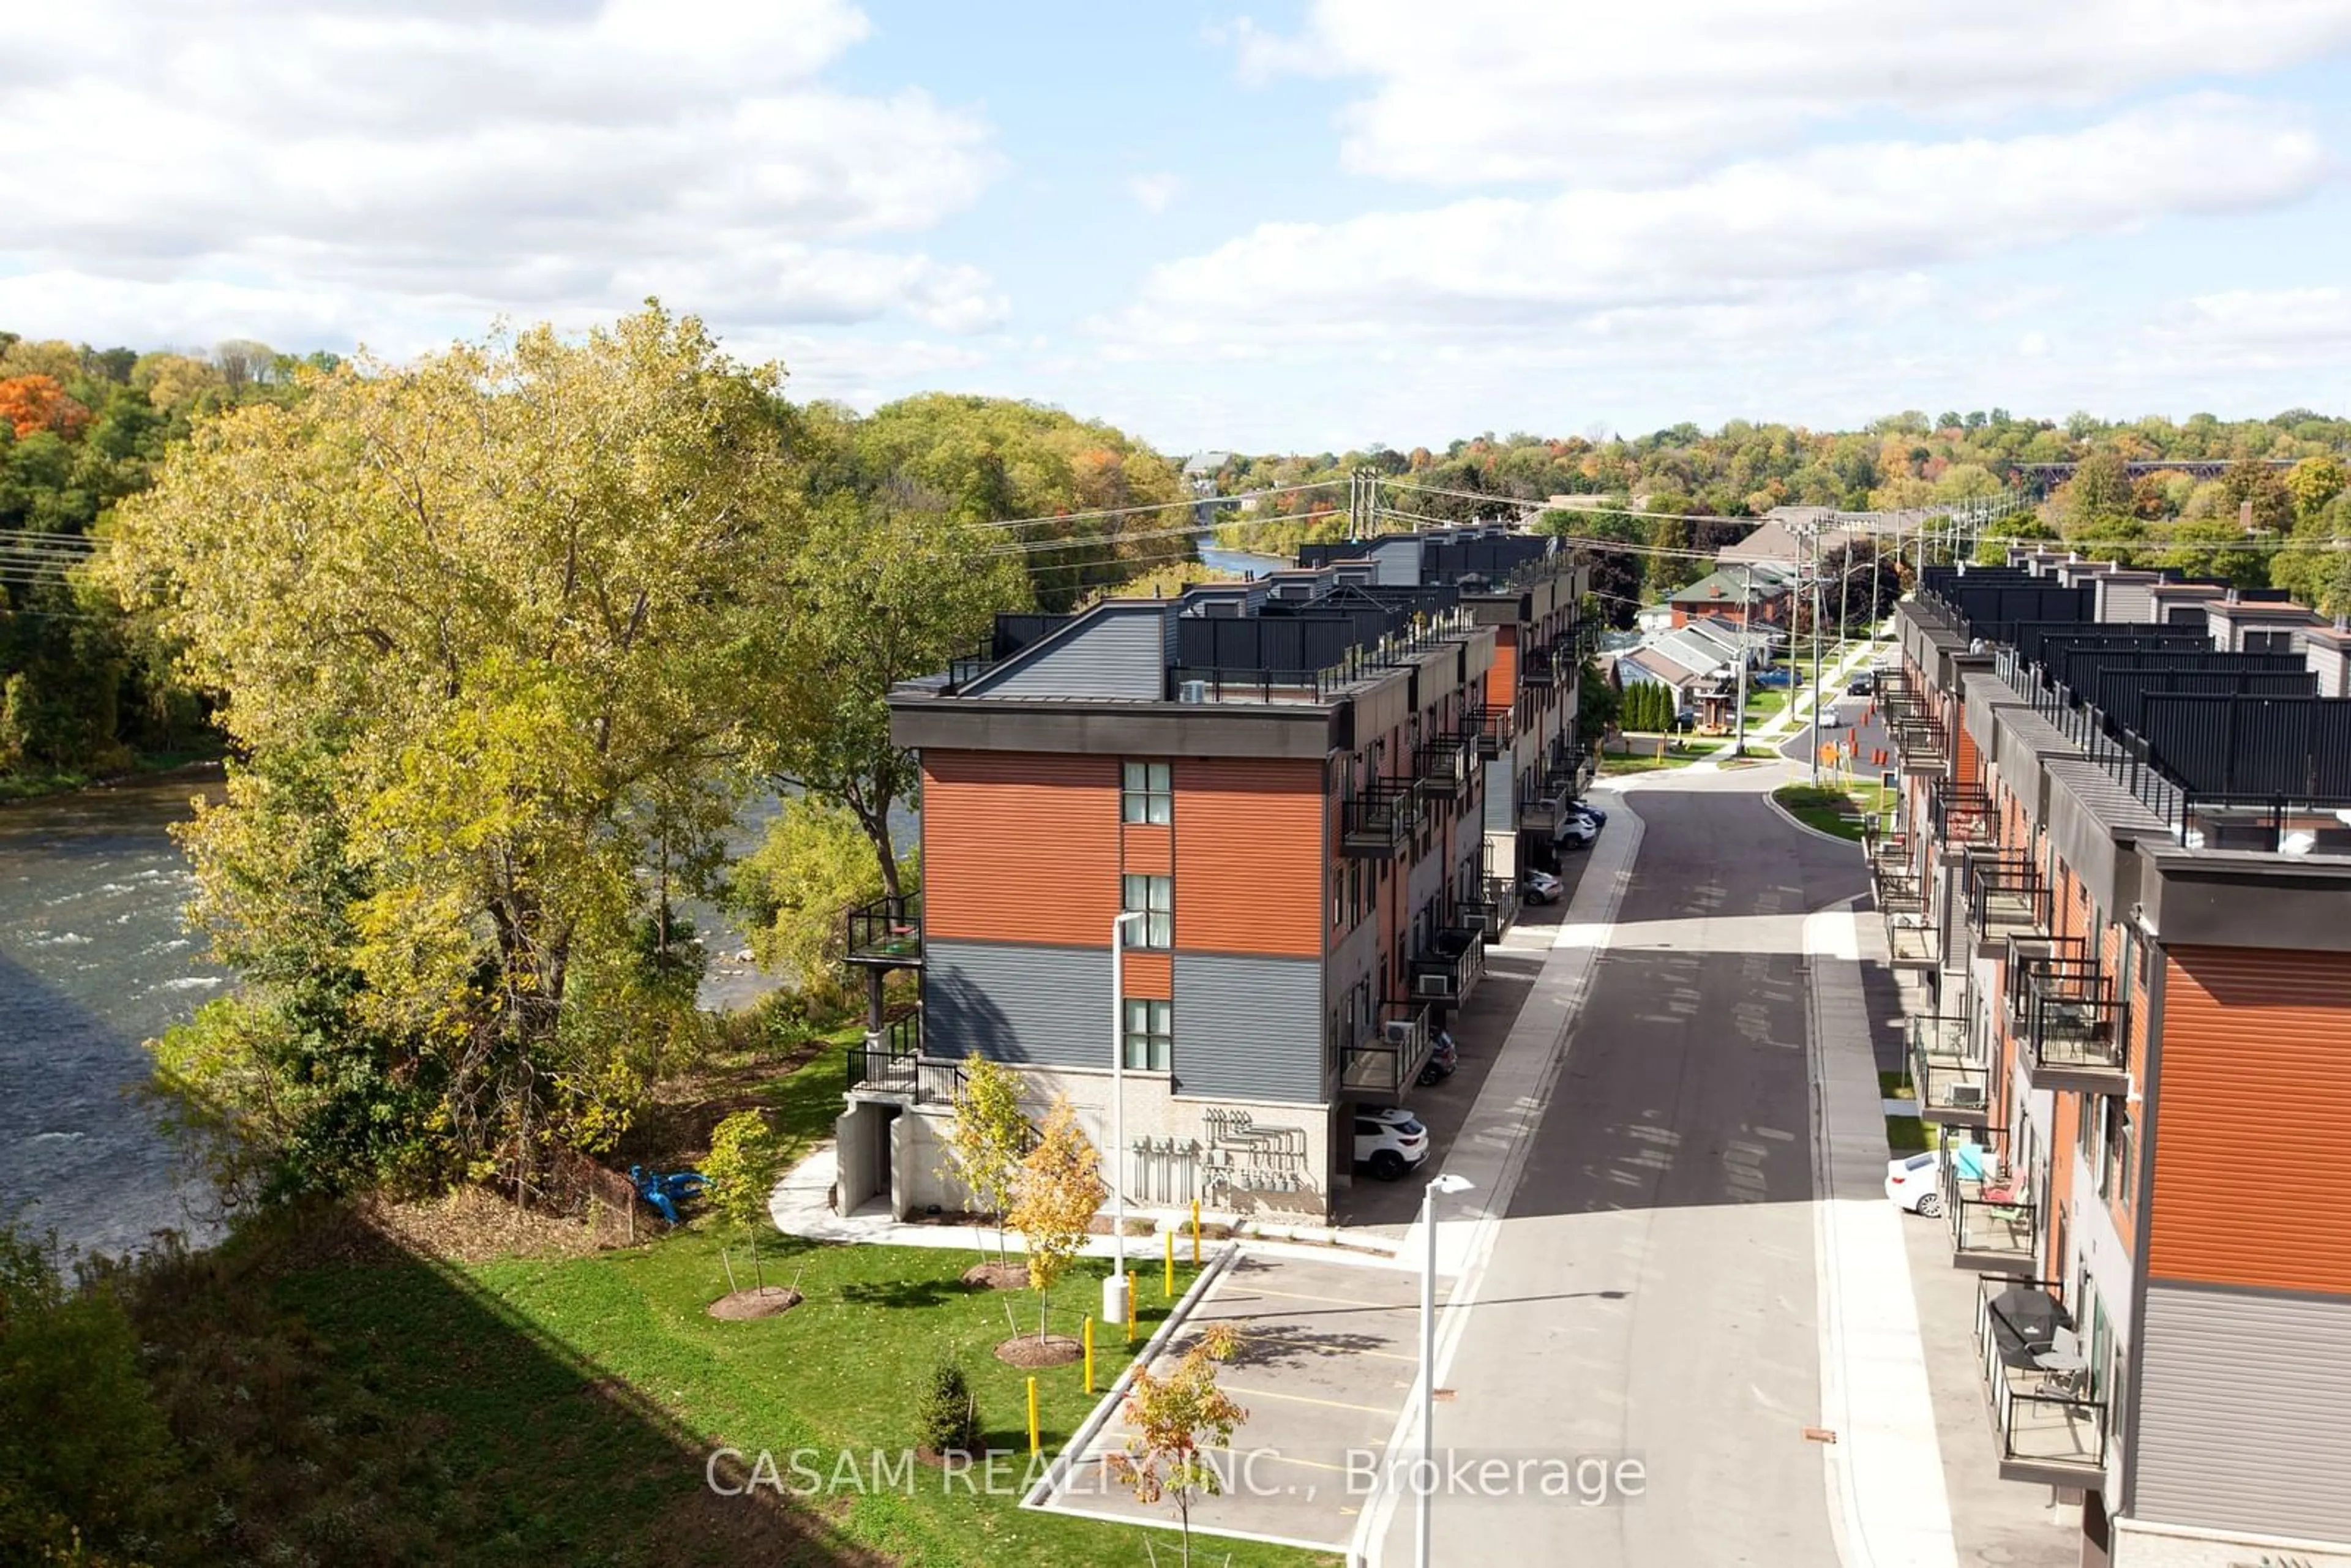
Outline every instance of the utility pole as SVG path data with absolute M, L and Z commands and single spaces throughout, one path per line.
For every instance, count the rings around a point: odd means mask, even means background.
M 1743 758 L 1746 724 L 1745 709 L 1747 701 L 1749 660 L 1751 656 L 1752 565 L 1742 563 L 1742 587 L 1740 648 L 1736 670 L 1735 745 L 1733 757 Z
M 1813 720 L 1811 727 L 1812 780 L 1816 786 L 1819 781 L 1823 726 L 1822 657 L 1821 622 L 1823 598 L 1820 558 L 1821 525 L 1816 520 L 1812 528 L 1813 613 Z

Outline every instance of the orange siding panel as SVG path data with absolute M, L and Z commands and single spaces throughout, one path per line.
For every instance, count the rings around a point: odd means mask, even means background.
M 1173 866 L 1172 829 L 1166 825 L 1128 824 L 1123 827 L 1123 867 L 1124 872 L 1136 874 L 1170 875 Z
M 932 749 L 925 753 L 923 802 L 925 922 L 927 935 L 1107 947 L 1109 922 L 1119 913 L 1121 844 L 1118 758 Z
M 1125 995 L 1133 998 L 1172 999 L 1172 956 L 1163 952 L 1141 952 L 1129 949 L 1123 954 L 1123 984 Z
M 1275 759 L 1177 759 L 1175 768 L 1175 906 L 1176 947 L 1182 950 L 1317 957 L 1323 956 L 1324 769 L 1320 761 Z
M 2325 1176 L 2339 1160 L 2340 1137 L 2351 1113 L 2351 956 L 2212 947 L 2179 947 L 2167 956 L 2147 1268 L 2151 1277 L 2251 1286 L 2351 1293 L 2351 1195 Z
M 1517 684 L 1517 648 L 1521 628 L 1514 622 L 1497 627 L 1494 659 L 1486 674 L 1483 689 L 1483 700 L 1488 706 L 1499 709 L 1514 708 L 1519 695 Z

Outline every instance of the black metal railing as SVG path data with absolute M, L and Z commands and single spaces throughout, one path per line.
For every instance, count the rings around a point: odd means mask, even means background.
M 1479 907 L 1487 914 L 1484 933 L 1489 941 L 1496 939 L 1517 920 L 1520 908 L 1520 888 L 1516 877 L 1483 877 L 1484 898 Z
M 1384 1001 L 1364 1034 L 1344 1050 L 1342 1064 L 1343 1088 L 1360 1093 L 1400 1094 L 1416 1081 L 1427 1060 L 1433 1039 L 1426 1002 Z
M 1557 684 L 1560 663 L 1556 642 L 1546 640 L 1534 643 L 1519 650 L 1518 679 L 1520 685 L 1547 687 Z
M 880 1035 L 850 1044 L 845 1051 L 845 1089 L 871 1094 L 887 1094 L 915 1104 L 953 1105 L 966 1080 L 961 1065 L 952 1061 L 928 1061 L 920 1054 L 920 1014 L 910 1014 L 894 1021 Z
M 1988 1275 L 1980 1281 L 1975 1337 L 2004 1479 L 2076 1486 L 2102 1481 L 2106 1463 L 2109 1420 L 2108 1402 L 2098 1396 L 2106 1373 L 2088 1359 L 2095 1347 L 2084 1342 L 2063 1303 L 2061 1284 L 2019 1273 Z
M 2120 1092 L 2125 1088 L 2126 1060 L 2126 1003 L 2110 974 L 2095 962 L 2051 958 L 2027 966 L 2022 981 L 2028 1068 L 2037 1087 L 2079 1089 L 2095 1092 Z
M 1481 705 L 1465 715 L 1463 724 L 1464 736 L 1469 739 L 1478 757 L 1489 759 L 1499 758 L 1510 749 L 1516 737 L 1515 710 L 1511 707 Z
M 1466 1001 L 1485 972 L 1484 945 L 1481 931 L 1468 925 L 1444 927 L 1432 935 L 1429 948 L 1409 959 L 1408 970 L 1414 999 L 1457 1006 Z
M 1981 1125 L 1988 1113 L 1990 1066 L 1971 1049 L 1969 1024 L 1962 1017 L 1921 1014 L 1906 1020 L 1908 1065 L 1921 1119 L 1931 1123 Z
M 2030 859 L 2021 852 L 2001 852 L 1970 856 L 1967 862 L 1968 921 L 1984 944 L 1993 949 L 1983 956 L 1995 956 L 2009 936 L 2044 934 L 2050 926 L 2051 892 Z
M 883 967 L 915 967 L 922 964 L 922 915 L 920 893 L 911 893 L 893 897 L 885 897 L 852 910 L 847 916 L 846 957 L 850 963 Z
M 2029 1172 L 2014 1167 L 2007 1158 L 2008 1137 L 2005 1129 L 1993 1129 L 1983 1142 L 1947 1142 L 1941 1153 L 1940 1198 L 1958 1267 L 1998 1270 L 2035 1263 L 2038 1253 L 2036 1188 Z
M 1467 790 L 1471 775 L 1469 753 L 1458 733 L 1443 735 L 1416 749 L 1414 770 L 1416 787 L 1425 797 L 1435 799 L 1457 798 Z
M 1390 779 L 1374 780 L 1366 791 L 1343 802 L 1342 827 L 1342 850 L 1353 858 L 1387 859 L 1401 853 L 1413 840 L 1422 819 L 1417 793 L 1410 784 Z
M 1932 781 L 1929 793 L 1929 812 L 1936 838 L 1944 844 L 1991 844 L 1998 841 L 1999 818 L 1988 792 L 1977 785 L 1940 777 Z

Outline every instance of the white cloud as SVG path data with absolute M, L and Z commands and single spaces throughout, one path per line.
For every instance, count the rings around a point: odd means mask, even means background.
M 2331 171 L 2322 146 L 2294 115 L 2245 100 L 2202 95 L 2152 105 L 2077 131 L 1994 140 L 1830 145 L 1780 161 L 1739 163 L 1689 183 L 1639 191 L 1572 190 L 1541 200 L 1480 197 L 1419 211 L 1374 213 L 1331 224 L 1267 224 L 1204 255 L 1165 264 L 1148 275 L 1135 306 L 1102 328 L 1112 339 L 1186 350 L 1236 341 L 1363 341 L 1401 331 L 1481 339 L 1556 331 L 1563 319 L 1638 307 L 1745 306 L 1791 285 L 1904 271 L 2138 227 L 2170 215 L 2239 212 L 2287 203 L 2315 190 Z
M 1182 192 L 1185 183 L 1181 176 L 1167 172 L 1134 175 L 1126 182 L 1129 194 L 1144 210 L 1153 214 L 1164 213 Z
M 2275 70 L 2351 47 L 2351 9 L 2337 0 L 1991 0 L 1928 16 L 1879 0 L 1645 0 L 1644 5 L 1524 5 L 1521 0 L 1453 0 L 1437 26 L 1422 0 L 1319 0 L 1296 37 L 1273 36 L 1246 20 L 1217 30 L 1249 80 L 1288 73 L 1371 78 L 1372 91 L 1343 110 L 1343 162 L 1352 172 L 1445 184 L 1529 180 L 1591 184 L 1683 175 L 1725 156 L 1750 156 L 1790 143 L 1810 128 L 1893 113 L 1951 123 L 2033 108 L 2080 109 L 2191 78 Z
M 867 320 L 899 313 L 942 331 L 980 330 L 1004 318 L 1005 298 L 979 270 L 872 246 L 874 236 L 919 231 L 972 203 L 998 167 L 987 125 L 916 90 L 866 97 L 826 86 L 821 74 L 869 30 L 846 0 L 612 0 L 590 8 L 532 0 L 491 4 L 238 0 L 175 8 L 100 0 L 74 7 L 13 6 L 0 12 L 0 110 L 19 135 L 0 172 L 0 265 L 14 257 L 18 298 L 128 292 L 121 313 L 187 320 L 194 335 L 259 331 L 251 315 L 298 324 L 317 314 L 343 327 L 287 340 L 337 340 L 373 320 L 482 322 L 497 311 L 559 319 L 626 308 L 648 292 L 737 328 Z M 88 334 L 90 325 L 18 317 L 14 324 Z
M 2330 286 L 2266 290 L 2233 290 L 2189 298 L 2168 309 L 2147 328 L 2148 342 L 2168 360 L 2222 369 L 2253 369 L 2315 367 L 2337 371 L 2351 349 L 2351 290 Z

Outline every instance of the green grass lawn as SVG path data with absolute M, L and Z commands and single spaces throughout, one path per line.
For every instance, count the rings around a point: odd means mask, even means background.
M 1642 753 L 1605 750 L 1601 753 L 1599 773 L 1603 776 L 1621 775 L 1682 767 L 1716 754 L 1721 747 L 1721 741 L 1701 740 L 1695 744 L 1677 739 L 1662 758 Z M 1654 737 L 1642 737 L 1646 743 L 1654 744 Z
M 712 1449 L 769 1450 L 790 1485 L 792 1451 L 810 1449 L 827 1476 L 847 1451 L 871 1474 L 871 1454 L 909 1447 L 919 1376 L 941 1358 L 959 1363 L 970 1379 L 989 1447 L 1008 1451 L 1002 1496 L 968 1495 L 918 1462 L 911 1482 L 792 1502 L 813 1540 L 914 1564 L 1092 1564 L 1139 1555 L 1141 1544 L 1116 1526 L 1022 1511 L 1016 1506 L 1027 1475 L 1026 1374 L 995 1359 L 997 1343 L 1037 1326 L 1034 1294 L 967 1291 L 957 1277 L 976 1260 L 963 1251 L 777 1241 L 762 1249 L 769 1282 L 797 1282 L 807 1300 L 778 1318 L 745 1322 L 715 1322 L 703 1309 L 728 1288 L 716 1239 L 686 1231 L 649 1246 L 576 1260 L 505 1261 L 451 1270 L 412 1262 L 309 1271 L 285 1281 L 280 1296 L 315 1333 L 352 1352 L 350 1372 L 400 1390 L 402 1403 L 432 1416 L 447 1437 L 441 1448 L 456 1479 L 496 1502 L 483 1562 L 661 1562 L 670 1528 L 711 1534 L 710 1515 L 772 1511 L 775 1499 L 719 1499 L 706 1490 L 704 1469 Z M 1076 1365 L 1037 1373 L 1046 1454 L 1061 1448 L 1093 1405 Z M 1089 1260 L 1055 1290 L 1054 1330 L 1072 1333 L 1097 1301 L 1104 1263 Z M 1166 1313 L 1156 1260 L 1138 1281 L 1138 1343 Z M 1097 1335 L 1097 1386 L 1106 1387 L 1130 1355 L 1122 1332 Z M 1234 1543 L 1235 1563 L 1310 1563 L 1311 1553 Z M 1178 1293 L 1192 1272 L 1179 1261 Z
M 1856 843 L 1863 838 L 1865 825 L 1890 808 L 1893 794 L 1876 783 L 1855 785 L 1793 783 L 1778 788 L 1772 795 L 1776 802 L 1806 825 Z
M 1889 1115 L 1885 1118 L 1889 1152 L 1896 1156 L 1926 1151 L 1930 1146 L 1925 1124 L 1918 1117 L 1904 1115 Z
M 638 1245 L 457 1264 L 404 1247 L 351 1211 L 338 1208 L 265 1218 L 207 1253 L 176 1255 L 139 1277 L 134 1314 L 143 1372 L 186 1459 L 173 1493 L 180 1527 L 155 1562 L 292 1561 L 664 1568 L 705 1563 L 1090 1564 L 1146 1560 L 1132 1528 L 1020 1511 L 1029 1479 L 1026 1372 L 997 1360 L 994 1346 L 1038 1328 L 1037 1296 L 966 1288 L 968 1250 L 831 1245 L 763 1235 L 764 1281 L 800 1289 L 802 1303 L 770 1320 L 717 1322 L 705 1309 L 730 1289 L 721 1241 L 743 1286 L 752 1269 L 745 1241 L 696 1222 L 668 1233 L 641 1220 Z M 711 1083 L 727 1098 L 766 1099 L 797 1148 L 822 1135 L 841 1104 L 841 1036 L 834 1030 L 790 1070 L 725 1061 Z M 998 1466 L 959 1479 L 900 1456 L 915 1442 L 915 1403 L 925 1374 L 943 1359 L 964 1368 Z M 1076 1364 L 1037 1372 L 1044 1454 L 1057 1453 L 1095 1404 Z M 1103 1260 L 1081 1260 L 1053 1291 L 1050 1329 L 1074 1336 L 1099 1302 Z M 1168 1313 L 1156 1241 L 1136 1242 L 1138 1346 Z M 1305 1552 L 1218 1540 L 1215 1560 L 1261 1567 L 1336 1562 Z M 738 1486 L 764 1449 L 782 1487 L 724 1497 L 708 1484 L 714 1453 L 727 1448 L 719 1479 Z M 1097 1389 L 1107 1390 L 1132 1354 L 1122 1330 L 1097 1334 Z M 804 1497 L 795 1455 L 831 1484 Z M 837 1483 L 841 1453 L 850 1453 L 862 1489 Z M 1195 1274 L 1179 1240 L 1176 1295 Z

